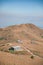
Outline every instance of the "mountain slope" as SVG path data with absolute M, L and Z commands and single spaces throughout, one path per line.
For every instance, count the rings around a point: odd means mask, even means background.
M 2 29 L 0 29 L 0 38 L 3 38 L 3 44 L 5 42 L 9 42 L 15 40 L 15 38 L 19 38 L 18 39 L 20 38 L 23 39 L 21 38 L 25 39 L 29 39 L 30 40 L 35 38 L 37 40 L 42 41 L 43 38 L 40 37 L 43 36 L 43 30 L 39 29 L 39 28 L 32 24 L 20 24 L 22 25 L 10 26 L 9 27 Z M 1 39 L 0 42 L 2 41 Z
M 38 28 L 38 27 L 32 24 L 20 24 L 22 25 L 17 25 L 13 26 L 15 25 L 4 28 L 0 28 L 0 59 L 1 57 L 0 61 L 0 65 L 43 65 L 43 30 Z M 26 52 L 26 55 L 24 52 L 24 56 L 22 53 L 21 55 L 17 54 L 12 54 L 8 52 L 9 47 L 13 46 L 17 46 L 17 45 L 21 46 L 25 51 L 27 50 L 31 52 Z M 33 61 L 31 58 L 32 54 L 35 55 Z M 20 42 L 21 40 L 22 42 L 23 43 Z M 10 63 L 9 61 L 10 59 Z M 19 41 L 18 42 L 18 40 L 19 40 Z M 8 58 L 8 59 L 7 60 L 7 58 Z

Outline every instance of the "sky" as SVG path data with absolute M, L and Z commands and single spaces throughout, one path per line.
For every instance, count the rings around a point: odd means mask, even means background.
M 43 0 L 0 0 L 0 27 L 6 27 L 7 26 L 19 24 L 32 23 L 38 26 L 43 27 Z

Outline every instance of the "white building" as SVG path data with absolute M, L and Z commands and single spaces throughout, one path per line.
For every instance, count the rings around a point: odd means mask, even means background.
M 24 50 L 20 47 L 22 46 L 11 46 L 13 47 L 9 48 L 9 50 L 20 51 Z

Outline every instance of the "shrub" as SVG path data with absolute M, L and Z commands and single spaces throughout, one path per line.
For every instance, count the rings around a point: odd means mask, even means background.
M 32 59 L 35 57 L 32 55 L 31 58 Z
M 14 54 L 14 50 L 9 50 L 10 53 Z

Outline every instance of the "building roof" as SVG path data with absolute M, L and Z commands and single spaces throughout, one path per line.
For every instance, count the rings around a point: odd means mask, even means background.
M 11 46 L 14 48 L 21 48 L 21 46 Z

